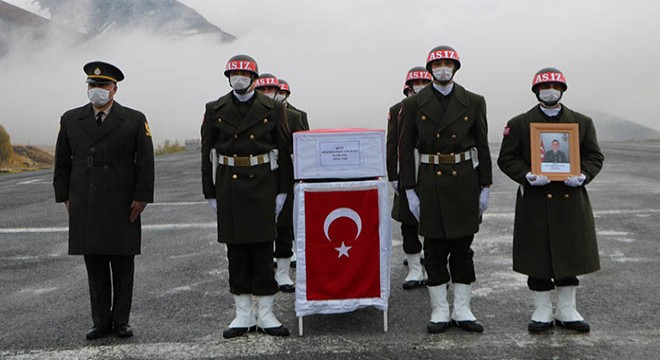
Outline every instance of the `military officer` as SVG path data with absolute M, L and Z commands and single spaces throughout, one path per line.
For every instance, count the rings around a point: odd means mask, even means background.
M 555 68 L 544 68 L 534 75 L 532 90 L 540 103 L 528 111 L 511 119 L 505 129 L 498 161 L 499 168 L 519 185 L 516 201 L 513 247 L 513 270 L 528 276 L 528 286 L 531 291 L 535 308 L 528 326 L 529 332 L 536 333 L 548 330 L 555 324 L 581 332 L 588 332 L 590 327 L 576 309 L 576 289 L 579 284 L 578 275 L 594 272 L 600 268 L 593 214 L 585 185 L 592 181 L 602 168 L 604 157 L 600 150 L 594 125 L 590 118 L 566 107 L 560 101 L 567 88 L 567 82 L 562 72 Z M 578 124 L 579 128 L 580 174 L 561 181 L 550 181 L 546 176 L 531 173 L 531 154 L 538 154 L 538 150 L 532 151 L 530 144 L 530 123 L 555 123 Z M 550 292 L 557 288 L 557 303 L 554 315 Z
M 565 153 L 559 150 L 560 144 L 558 140 L 554 139 L 551 143 L 551 150 L 547 151 L 544 155 L 543 162 L 556 163 L 567 163 L 567 159 Z
M 274 255 L 276 262 L 275 278 L 279 289 L 283 292 L 291 293 L 295 292 L 295 286 L 289 275 L 291 258 L 293 254 L 292 250 L 293 234 L 293 185 L 287 193 L 287 197 L 281 213 L 277 220 L 277 235 L 275 241 L 275 248 Z M 280 84 L 277 78 L 271 74 L 265 73 L 260 75 L 256 82 L 255 89 L 273 100 L 280 90 Z M 286 111 L 289 129 L 293 132 L 303 130 L 302 125 L 301 114 L 297 112 L 287 108 Z
M 224 74 L 233 90 L 220 98 L 207 104 L 201 131 L 202 145 L 202 176 L 203 194 L 217 212 L 218 232 L 218 242 L 226 244 L 227 250 L 230 291 L 234 298 L 236 314 L 228 329 L 223 332 L 223 337 L 230 338 L 243 335 L 254 329 L 267 334 L 277 336 L 288 336 L 290 331 L 277 320 L 273 312 L 274 296 L 279 289 L 274 279 L 273 254 L 273 242 L 276 236 L 276 220 L 292 185 L 292 163 L 290 155 L 290 137 L 285 111 L 282 104 L 254 90 L 255 81 L 258 77 L 258 69 L 256 61 L 248 55 L 234 55 L 227 63 Z M 252 301 L 253 296 L 257 304 L 256 315 L 253 311 Z
M 295 107 L 288 101 L 289 96 L 291 95 L 291 91 L 290 86 L 286 80 L 279 78 L 280 86 L 280 92 L 276 95 L 275 99 L 284 103 L 286 108 L 296 111 L 300 113 L 302 118 L 302 122 L 304 130 L 310 130 L 310 126 L 308 120 L 308 116 L 306 112 Z
M 121 105 L 114 100 L 118 82 L 124 80 L 124 75 L 120 69 L 108 63 L 96 61 L 84 65 L 90 103 L 68 111 L 62 116 L 56 146 L 54 178 L 53 182 L 56 201 L 65 203 L 69 216 L 69 255 L 84 255 L 89 285 L 93 326 L 86 336 L 90 340 L 105 336 L 114 331 L 118 337 L 134 336 L 129 321 L 132 298 L 134 271 L 134 256 L 141 253 L 141 214 L 147 203 L 153 202 L 154 184 L 154 154 L 150 130 L 145 115 L 140 112 Z
M 401 223 L 401 232 L 403 240 L 403 249 L 407 259 L 408 273 L 403 284 L 403 289 L 409 290 L 425 286 L 426 275 L 421 264 L 422 254 L 422 243 L 419 239 L 417 221 L 409 209 L 405 196 L 400 196 L 398 162 L 398 151 L 400 128 L 398 119 L 401 106 L 401 101 L 389 108 L 388 116 L 387 139 L 386 153 L 388 177 L 395 193 L 392 211 L 392 218 Z M 432 76 L 423 66 L 412 67 L 407 73 L 403 91 L 405 97 L 411 96 L 432 82 Z
M 405 192 L 411 211 L 419 221 L 419 234 L 424 236 L 424 263 L 428 276 L 427 283 L 432 311 L 431 320 L 427 327 L 428 332 L 437 333 L 445 331 L 451 323 L 466 331 L 482 332 L 483 328 L 470 309 L 471 285 L 475 280 L 472 245 L 474 234 L 478 232 L 481 216 L 488 206 L 489 188 L 492 182 L 492 169 L 487 136 L 486 105 L 483 97 L 468 91 L 452 79 L 461 66 L 458 53 L 450 46 L 438 46 L 430 51 L 427 58 L 426 68 L 434 78 L 433 84 L 422 89 L 416 95 L 403 100 L 400 118 L 402 128 L 399 146 L 400 171 L 399 178 L 401 187 Z M 450 315 L 447 299 L 447 289 L 449 281 L 453 282 L 454 294 L 453 311 Z M 420 164 L 417 172 L 414 156 L 414 149 L 419 150 Z

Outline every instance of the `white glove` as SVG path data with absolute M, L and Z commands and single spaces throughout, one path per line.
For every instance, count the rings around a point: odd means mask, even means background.
M 406 190 L 406 195 L 408 202 L 410 211 L 414 216 L 417 220 L 419 223 L 420 217 L 420 202 L 419 198 L 414 189 L 410 189 Z
M 586 176 L 583 174 L 578 175 L 580 176 L 572 176 L 564 180 L 565 185 L 572 187 L 577 187 L 582 186 L 585 180 L 586 180 Z
M 286 193 L 277 194 L 276 199 L 275 216 L 275 218 L 276 222 L 279 215 L 283 208 L 287 195 Z
M 211 208 L 216 212 L 217 212 L 217 200 L 216 198 L 207 199 L 207 200 Z
M 488 208 L 489 204 L 490 187 L 482 187 L 479 198 L 479 213 L 481 217 Z
M 550 183 L 550 181 L 546 176 L 542 175 L 535 175 L 530 172 L 528 172 L 525 177 L 530 185 L 535 186 L 542 186 L 546 185 Z
M 394 192 L 394 193 L 398 195 L 398 180 L 393 180 L 395 181 L 390 181 L 390 184 Z

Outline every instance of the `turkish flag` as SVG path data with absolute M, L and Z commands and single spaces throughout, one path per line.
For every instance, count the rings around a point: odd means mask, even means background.
M 313 191 L 305 192 L 305 232 L 306 244 L 305 248 L 306 266 L 307 300 L 331 300 L 369 298 L 377 298 L 381 297 L 380 270 L 379 210 L 378 189 L 349 190 Z

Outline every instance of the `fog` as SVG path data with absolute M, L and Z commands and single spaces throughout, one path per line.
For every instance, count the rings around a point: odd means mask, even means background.
M 116 101 L 146 113 L 156 144 L 165 140 L 198 138 L 205 103 L 231 91 L 222 73 L 227 58 L 237 53 L 247 53 L 256 58 L 261 72 L 270 72 L 289 81 L 292 88 L 291 104 L 308 111 L 312 128 L 355 127 L 385 128 L 388 107 L 401 100 L 404 75 L 410 67 L 424 64 L 427 52 L 438 44 L 452 45 L 461 55 L 462 67 L 454 79 L 468 89 L 486 96 L 491 141 L 499 141 L 505 121 L 533 106 L 537 102 L 530 90 L 532 75 L 543 66 L 555 66 L 564 71 L 569 87 L 562 100 L 567 106 L 587 113 L 596 110 L 622 117 L 659 130 L 654 113 L 660 79 L 658 37 L 655 23 L 660 16 L 660 5 L 653 1 L 499 1 L 493 0 L 445 2 L 435 1 L 238 1 L 181 0 L 216 25 L 239 38 L 232 43 L 222 44 L 201 36 L 184 39 L 163 39 L 154 34 L 136 33 L 115 33 L 76 47 L 61 44 L 57 39 L 51 39 L 45 48 L 35 49 L 28 44 L 15 47 L 10 55 L 0 60 L 0 121 L 10 132 L 13 143 L 54 144 L 60 116 L 66 110 L 87 103 L 82 65 L 88 61 L 101 60 L 113 63 L 124 71 L 127 79 L 120 83 Z

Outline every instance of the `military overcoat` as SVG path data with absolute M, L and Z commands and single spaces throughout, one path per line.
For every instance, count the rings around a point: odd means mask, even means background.
M 386 145 L 386 160 L 388 177 L 389 181 L 399 181 L 399 170 L 398 151 L 399 139 L 401 128 L 399 118 L 402 103 L 399 102 L 389 108 L 388 117 Z M 407 199 L 401 188 L 400 182 L 398 188 L 398 193 L 395 193 L 393 203 L 391 215 L 394 220 L 410 225 L 417 225 L 417 220 L 410 211 Z
M 231 92 L 217 100 L 207 103 L 201 131 L 202 145 L 202 186 L 205 199 L 217 198 L 218 241 L 222 243 L 237 244 L 268 242 L 274 241 L 276 234 L 275 201 L 277 193 L 288 193 L 292 185 L 292 167 L 290 137 L 285 111 L 282 103 L 273 100 L 255 91 L 253 102 L 247 114 L 243 118 L 234 102 Z M 212 165 L 209 154 L 214 147 L 219 155 L 244 157 L 266 154 L 275 149 L 279 151 L 277 170 L 273 171 L 270 163 L 247 167 L 238 167 L 218 165 L 216 174 L 212 174 Z M 215 186 L 212 182 L 215 175 Z
M 289 103 L 287 103 L 287 108 L 298 112 L 301 114 L 301 119 L 302 125 L 304 130 L 310 130 L 310 126 L 308 120 L 308 113 L 295 107 Z
M 517 192 L 514 227 L 513 252 L 513 267 L 514 271 L 538 278 L 565 278 L 595 271 L 600 268 L 593 213 L 588 194 L 585 186 L 575 188 L 567 186 L 561 181 L 554 181 L 544 186 L 531 186 L 526 180 L 525 175 L 531 170 L 530 123 L 546 123 L 548 119 L 537 106 L 526 112 L 510 120 L 504 132 L 498 163 L 501 170 L 520 185 Z M 592 181 L 602 168 L 604 157 L 600 150 L 594 125 L 591 119 L 562 105 L 562 109 L 559 118 L 559 123 L 577 123 L 579 127 L 580 170 L 586 177 L 585 185 Z
M 56 147 L 54 177 L 53 183 L 57 202 L 69 201 L 69 255 L 138 255 L 141 249 L 141 222 L 139 217 L 133 224 L 129 220 L 131 201 L 153 203 L 154 185 L 154 156 L 151 135 L 145 116 L 140 112 L 114 102 L 101 126 L 97 126 L 91 104 L 67 111 L 62 117 Z
M 288 194 L 282 210 L 277 220 L 277 226 L 293 226 L 293 202 L 294 198 L 293 193 L 293 185 L 286 194 Z M 302 131 L 306 130 L 302 122 L 302 118 L 301 113 L 291 109 L 286 108 L 286 112 L 288 121 L 289 128 L 292 134 L 298 131 Z M 289 140 L 292 141 L 292 138 Z
M 403 100 L 400 122 L 402 127 L 399 145 L 400 181 L 402 189 L 416 188 L 420 201 L 420 213 L 419 234 L 428 238 L 452 239 L 472 235 L 478 232 L 480 220 L 479 211 L 479 196 L 482 186 L 489 186 L 492 182 L 492 164 L 490 156 L 487 133 L 486 104 L 483 97 L 468 91 L 454 82 L 453 93 L 449 98 L 447 108 L 444 112 L 433 85 L 427 86 L 411 97 Z M 473 147 L 477 149 L 479 165 L 474 169 L 472 160 L 462 162 L 455 164 L 420 164 L 417 179 L 415 172 L 414 148 L 418 149 L 420 154 L 456 154 L 467 151 Z

